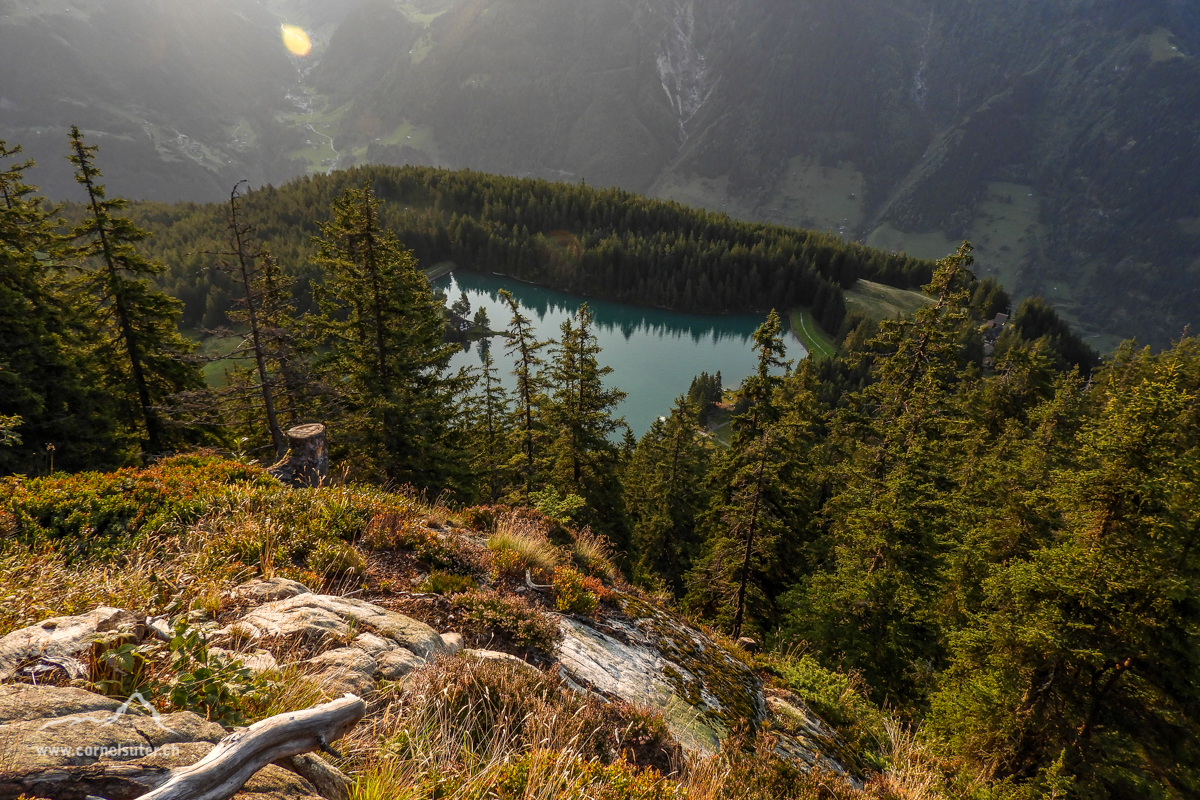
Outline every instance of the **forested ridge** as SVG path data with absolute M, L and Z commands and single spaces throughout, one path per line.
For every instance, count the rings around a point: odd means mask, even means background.
M 931 263 L 875 250 L 822 233 L 739 221 L 729 217 L 614 189 L 430 168 L 371 166 L 297 180 L 283 186 L 252 191 L 245 198 L 247 217 L 287 273 L 300 277 L 297 300 L 301 308 L 311 307 L 307 285 L 321 276 L 311 263 L 312 239 L 336 195 L 369 182 L 380 202 L 380 224 L 413 251 L 424 268 L 449 260 L 467 270 L 501 274 L 569 292 L 624 302 L 695 312 L 759 311 L 810 307 L 823 326 L 836 333 L 846 315 L 840 292 L 862 277 L 905 288 L 922 286 L 930 276 Z M 228 286 L 209 272 L 224 212 L 221 205 L 130 203 L 130 217 L 155 235 L 146 244 L 147 252 L 168 265 L 159 283 L 184 303 L 184 324 L 216 326 L 230 303 Z
M 633 582 L 733 638 L 750 635 L 765 649 L 760 668 L 781 671 L 875 765 L 890 763 L 895 726 L 912 726 L 932 796 L 975 798 L 1178 798 L 1200 794 L 1200 412 L 1200 340 L 1186 337 L 1160 353 L 1127 344 L 1102 361 L 1040 299 L 1026 300 L 1002 328 L 994 316 L 1011 304 L 1002 286 L 976 277 L 969 243 L 926 272 L 929 303 L 901 320 L 843 319 L 836 357 L 787 362 L 780 316 L 772 310 L 753 338 L 757 370 L 737 387 L 702 374 L 639 440 L 616 414 L 623 393 L 611 385 L 586 304 L 563 323 L 555 339 L 539 340 L 513 297 L 504 336 L 485 349 L 482 369 L 449 373 L 444 310 L 390 214 L 429 220 L 424 246 L 450 253 L 470 202 L 501 231 L 560 218 L 533 214 L 471 192 L 493 180 L 522 198 L 544 184 L 411 169 L 393 174 L 450 186 L 424 207 L 385 203 L 385 172 L 357 173 L 244 196 L 236 190 L 225 208 L 140 206 L 135 220 L 161 226 L 155 253 L 187 248 L 220 268 L 229 300 L 216 306 L 239 346 L 223 387 L 204 387 L 188 344 L 175 330 L 184 306 L 155 287 L 178 271 L 146 257 L 150 244 L 121 201 L 105 197 L 94 149 L 75 130 L 71 158 L 90 201 L 66 234 L 23 178 L 31 166 L 10 160 L 0 210 L 0 471 L 23 474 L 37 497 L 41 474 L 143 463 L 203 445 L 269 461 L 282 454 L 278 429 L 315 418 L 329 424 L 339 481 L 413 486 L 486 516 L 519 507 L 565 528 L 591 528 Z M 827 246 L 846 271 L 876 263 L 822 239 L 700 215 L 674 239 L 664 232 L 679 207 L 632 200 L 634 222 L 661 214 L 661 241 L 721 249 L 720 230 L 749 248 L 756 230 L 764 256 Z M 546 193 L 546 208 L 594 201 L 584 218 L 626 225 L 603 200 L 621 195 L 566 186 Z M 537 274 L 589 280 L 584 246 L 575 272 L 529 233 Z M 746 785 L 746 797 L 828 797 L 810 782 Z M 855 273 L 821 273 L 789 255 L 784 267 L 835 286 Z M 304 257 L 311 289 L 294 292 L 283 263 Z M 893 268 L 910 280 L 928 265 L 879 258 L 873 278 Z M 252 216 L 261 197 L 292 197 L 273 220 Z M 741 308 L 774 302 L 737 277 Z M 25 543 L 6 535 L 5 556 L 19 559 Z M 873 782 L 868 798 L 906 796 Z M 519 573 L 533 553 L 503 557 Z M 511 393 L 495 379 L 502 370 L 518 378 Z M 312 233 L 277 234 L 288 225 L 316 225 Z M 749 729 L 744 748 L 769 748 Z M 713 417 L 727 424 L 727 440 L 713 434 Z M 679 282 L 654 272 L 661 292 Z

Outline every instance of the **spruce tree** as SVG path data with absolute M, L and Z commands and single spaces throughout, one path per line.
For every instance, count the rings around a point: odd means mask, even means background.
M 951 501 L 943 479 L 960 450 L 954 439 L 970 430 L 955 414 L 962 329 L 968 318 L 970 245 L 965 243 L 956 254 L 943 260 L 926 292 L 936 300 L 909 318 L 881 323 L 880 333 L 858 358 L 870 361 L 871 384 L 848 400 L 834 423 L 831 440 L 840 451 L 829 479 L 831 497 L 826 506 L 828 540 L 823 569 L 792 595 L 792 633 L 814 644 L 821 653 L 863 673 L 873 687 L 904 703 L 917 700 L 928 688 L 933 672 L 944 656 L 937 600 L 942 588 L 944 558 L 952 539 L 945 505 Z
M 608 536 L 619 551 L 625 552 L 629 544 L 619 477 L 620 449 L 613 440 L 614 435 L 625 428 L 624 418 L 613 417 L 613 410 L 626 398 L 626 392 L 604 386 L 604 379 L 613 372 L 611 367 L 599 365 L 598 358 L 601 351 L 594 333 L 594 316 L 585 302 L 573 316 L 562 323 L 560 339 L 552 349 L 549 379 L 552 390 L 542 414 L 547 431 L 543 471 L 548 482 L 564 495 L 575 494 L 587 501 L 587 509 L 579 519 Z
M 453 399 L 463 385 L 459 378 L 446 376 L 446 364 L 455 347 L 443 344 L 444 314 L 411 251 L 403 248 L 393 234 L 382 229 L 378 214 L 379 202 L 369 184 L 360 189 L 348 189 L 333 202 L 331 220 L 322 225 L 314 261 L 325 269 L 318 295 L 329 352 L 324 365 L 331 388 L 345 405 L 344 430 L 334 432 L 376 476 L 431 489 L 460 488 L 465 478 L 460 431 L 452 425 Z
M 663 583 L 678 597 L 684 596 L 684 577 L 697 557 L 700 543 L 696 531 L 697 517 L 708 505 L 706 476 L 712 456 L 712 447 L 700 433 L 696 408 L 681 395 L 667 418 L 656 420 L 639 442 L 625 472 L 624 482 L 626 503 L 632 526 L 632 558 L 634 579 L 643 585 Z
M 541 486 L 538 464 L 544 437 L 544 426 L 541 416 L 541 408 L 545 400 L 546 377 L 542 374 L 545 363 L 539 354 L 551 342 L 536 340 L 530 320 L 521 313 L 520 306 L 510 292 L 501 289 L 499 295 L 512 311 L 506 353 L 514 359 L 514 374 L 517 380 L 513 412 L 512 436 L 515 446 L 510 448 L 510 470 L 519 477 L 517 492 L 526 501 L 532 492 Z

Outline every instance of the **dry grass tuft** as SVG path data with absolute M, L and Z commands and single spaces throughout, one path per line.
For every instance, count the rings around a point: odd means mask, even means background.
M 501 577 L 516 578 L 523 577 L 524 571 L 529 570 L 537 582 L 548 583 L 554 571 L 561 561 L 561 554 L 541 530 L 521 519 L 509 517 L 499 522 L 496 531 L 487 539 L 487 547 L 493 554 L 495 567 L 504 573 Z

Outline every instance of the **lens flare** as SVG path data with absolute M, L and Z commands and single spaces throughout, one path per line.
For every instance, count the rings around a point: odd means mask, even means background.
M 289 52 L 296 56 L 303 57 L 308 55 L 312 48 L 312 43 L 310 38 L 306 31 L 299 27 L 285 24 L 281 26 L 282 36 L 283 43 Z

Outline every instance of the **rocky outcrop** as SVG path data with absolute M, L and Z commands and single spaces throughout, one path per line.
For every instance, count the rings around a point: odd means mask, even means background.
M 11 800 L 22 795 L 68 800 L 81 800 L 92 795 L 114 800 L 131 800 L 163 784 L 172 770 L 200 761 L 227 733 L 221 726 L 188 711 L 168 714 L 149 713 L 139 703 L 124 703 L 73 687 L 0 685 L 0 800 Z M 301 776 L 277 766 L 267 766 L 246 785 L 244 791 L 263 800 L 290 798 L 321 800 L 316 789 Z
M 307 660 L 323 689 L 330 694 L 352 693 L 362 695 L 372 690 L 378 680 L 396 680 L 440 656 L 452 655 L 462 649 L 462 638 L 456 634 L 440 635 L 424 623 L 364 601 L 341 597 L 314 594 L 295 582 L 284 585 L 277 581 L 268 586 L 266 581 L 249 589 L 249 594 L 264 596 L 283 592 L 290 596 L 257 606 L 231 625 L 214 633 L 216 641 L 239 639 L 254 642 L 287 640 L 329 648 Z
M 733 730 L 770 730 L 778 755 L 859 783 L 855 757 L 799 697 L 777 690 L 766 691 L 738 647 L 721 643 L 667 610 L 629 594 L 615 591 L 593 616 L 559 615 L 560 640 L 553 651 L 561 678 L 574 689 L 659 710 L 680 746 L 695 753 L 714 754 Z M 23 793 L 73 800 L 92 794 L 115 800 L 136 797 L 164 781 L 169 770 L 199 760 L 227 731 L 191 713 L 161 714 L 136 700 L 122 703 L 81 689 L 0 685 L 0 765 L 1 800 Z M 314 593 L 298 582 L 276 578 L 249 582 L 235 591 L 237 617 L 200 623 L 212 651 L 237 658 L 256 671 L 271 671 L 285 660 L 302 665 L 328 695 L 370 695 L 381 681 L 399 681 L 437 658 L 454 656 L 515 663 L 533 671 L 538 668 L 506 652 L 465 648 L 461 634 L 441 634 L 422 622 L 362 600 Z M 5 679 L 31 681 L 53 669 L 86 678 L 85 653 L 99 641 L 140 641 L 140 637 L 171 638 L 165 618 L 139 622 L 120 609 L 100 608 L 86 615 L 57 618 L 14 632 L 0 640 L 0 669 Z M 277 768 L 265 770 L 245 792 L 303 798 L 319 793 L 331 800 L 348 800 L 349 785 L 319 763 L 302 759 L 291 766 L 309 781 Z
M 740 656 L 669 612 L 631 596 L 617 594 L 619 612 L 603 611 L 591 618 L 568 616 L 560 617 L 561 640 L 556 651 L 564 679 L 580 688 L 660 710 L 677 741 L 688 751 L 713 754 L 736 725 L 758 729 L 770 724 L 778 739 L 777 754 L 858 781 L 853 757 L 841 744 L 838 736 L 796 697 L 787 701 L 766 697 L 760 680 Z M 778 714 L 787 714 L 783 725 L 773 724 Z
M 140 638 L 137 628 L 137 621 L 129 612 L 109 607 L 100 607 L 85 615 L 49 618 L 36 625 L 13 631 L 0 640 L 0 683 L 20 678 L 45 682 L 57 674 L 72 679 L 86 677 L 87 668 L 76 656 L 99 640 L 117 635 L 127 634 L 132 638 Z

